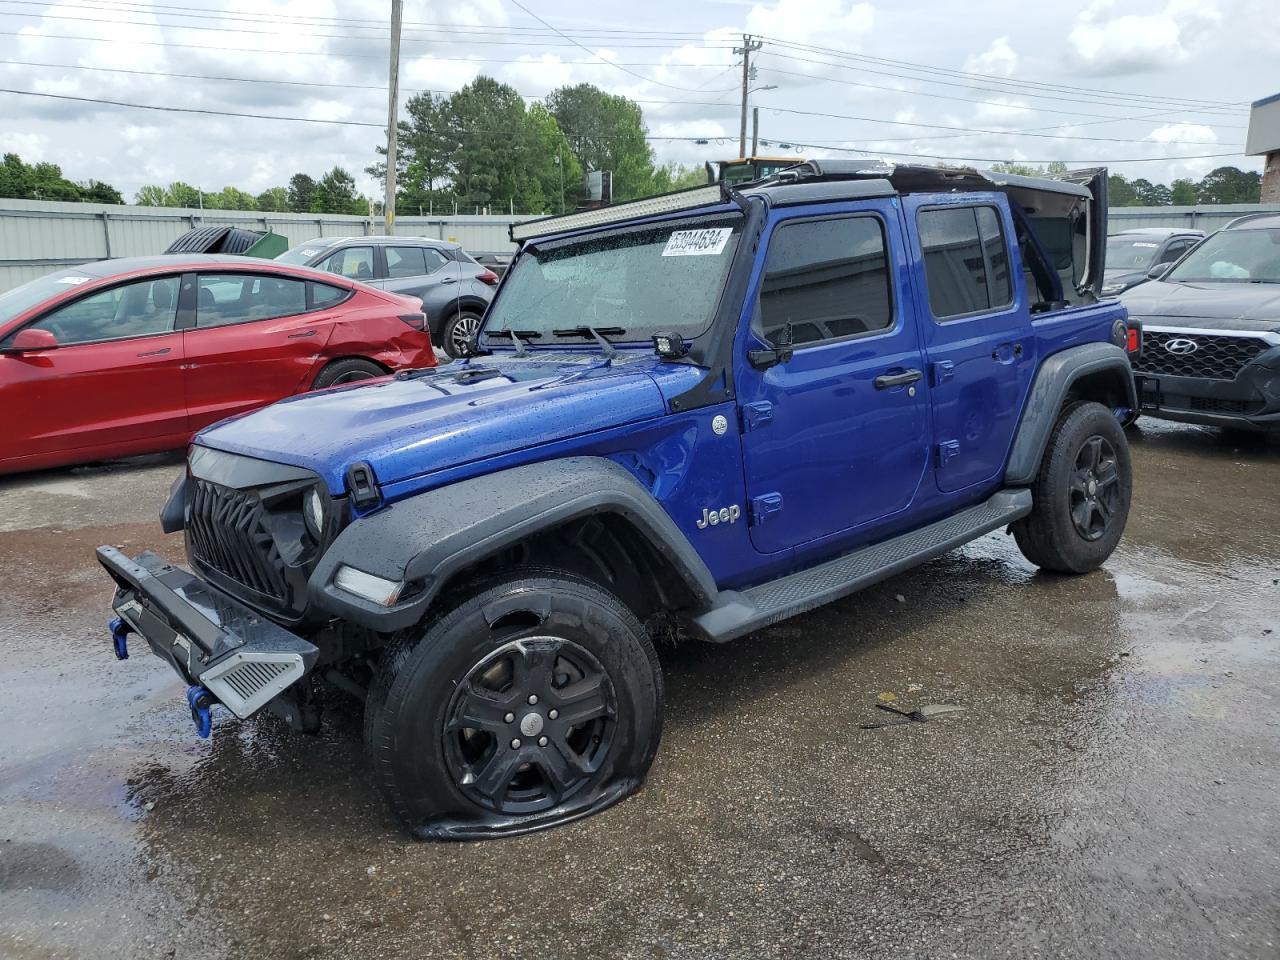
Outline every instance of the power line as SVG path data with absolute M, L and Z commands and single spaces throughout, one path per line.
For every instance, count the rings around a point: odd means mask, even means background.
M 771 43 L 785 48 L 826 55 L 842 59 L 899 67 L 924 72 L 960 77 L 1007 85 L 1029 86 L 1047 90 L 1062 91 L 1115 98 L 1157 100 L 1161 102 L 1209 105 L 1219 107 L 1248 107 L 1248 101 L 1229 101 L 1168 97 L 1133 92 L 1108 90 L 1077 85 L 1061 84 L 1009 78 L 942 67 L 843 51 L 832 48 L 809 44 L 803 44 L 767 37 L 763 37 Z
M 1109 98 L 1069 96 L 1063 93 L 1040 92 L 1026 89 L 1010 89 L 901 73 L 851 63 L 836 63 L 782 53 L 766 48 L 761 55 L 797 62 L 906 80 L 916 83 L 933 84 L 1006 96 L 1013 96 L 1054 101 L 1118 107 L 1153 107 L 1167 106 L 1171 109 L 1179 109 L 1189 113 L 1200 113 L 1216 115 L 1239 115 L 1243 109 L 1209 107 L 1195 108 L 1182 104 L 1155 101 L 1138 103 L 1113 97 Z M 826 77 L 816 77 L 811 74 L 793 73 L 797 77 L 828 82 L 853 83 Z
M 0 93 L 146 110 L 279 121 L 301 122 L 370 128 L 382 128 L 382 124 L 371 122 L 260 114 L 189 107 L 143 104 L 117 100 L 18 90 L 10 88 L 0 88 Z M 898 156 L 942 160 L 957 160 L 992 163 L 1004 162 L 1008 158 L 988 158 L 906 153 L 825 145 L 815 142 L 790 141 L 796 146 L 875 156 Z M 1164 157 L 1152 157 L 1109 160 L 1069 160 L 1065 163 L 1117 163 L 1162 162 L 1239 156 L 1238 152 L 1217 154 Z M 671 142 L 728 141 L 733 138 L 722 134 L 708 137 L 645 135 L 645 140 Z M 468 130 L 467 133 L 511 133 L 511 130 Z M 1054 160 L 1025 160 L 1026 163 L 1048 163 Z M 610 134 L 590 134 L 607 138 Z
M 684 90 L 685 88 L 652 79 L 605 58 L 580 42 L 571 38 L 525 6 L 517 0 L 510 0 L 511 3 L 522 11 L 576 46 L 591 54 L 604 63 L 615 67 L 623 72 L 647 82 L 672 89 Z

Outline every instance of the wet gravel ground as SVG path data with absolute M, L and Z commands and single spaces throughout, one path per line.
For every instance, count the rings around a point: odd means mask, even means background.
M 162 536 L 154 517 L 179 464 L 173 457 L 0 480 L 0 958 L 794 957 L 1275 957 L 1280 954 L 1280 584 L 1280 446 L 1235 447 L 1212 431 L 1152 423 L 1134 436 L 1137 501 L 1122 547 L 1102 571 L 1079 579 L 1036 575 L 1006 536 L 994 535 L 865 593 L 722 648 L 691 644 L 663 652 L 669 705 L 663 747 L 644 791 L 596 818 L 537 836 L 462 845 L 415 844 L 397 834 L 365 772 L 355 711 L 331 713 L 319 737 L 292 735 L 271 717 L 237 725 L 219 714 L 211 742 L 194 738 L 178 680 L 143 650 L 123 664 L 112 659 L 104 626 L 109 589 L 91 554 L 103 542 L 181 557 L 180 538 Z M 899 706 L 957 704 L 963 712 L 868 730 L 895 717 L 874 705 L 891 693 Z

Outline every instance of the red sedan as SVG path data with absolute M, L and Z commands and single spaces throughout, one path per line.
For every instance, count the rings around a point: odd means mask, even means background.
M 205 426 L 297 393 L 381 375 L 401 368 L 434 366 L 436 361 L 420 300 L 379 290 L 332 274 L 255 259 L 210 255 L 152 257 L 98 262 L 58 271 L 0 295 L 0 474 L 180 448 Z

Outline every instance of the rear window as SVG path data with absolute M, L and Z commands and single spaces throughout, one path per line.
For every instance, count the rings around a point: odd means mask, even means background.
M 920 210 L 917 220 L 931 310 L 935 318 L 940 320 L 1001 309 L 1012 304 L 1012 289 L 1007 246 L 996 210 L 991 206 L 959 207 Z

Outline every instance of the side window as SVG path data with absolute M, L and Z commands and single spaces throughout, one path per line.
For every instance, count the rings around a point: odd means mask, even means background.
M 935 318 L 940 320 L 1002 308 L 1013 302 L 1009 255 L 1000 220 L 993 207 L 977 207 L 952 207 L 919 211 L 917 222 L 931 310 Z
M 385 251 L 388 278 L 406 278 L 422 276 L 429 272 L 422 248 L 418 247 L 386 247 Z
M 1171 263 L 1179 258 L 1196 242 L 1192 240 L 1174 240 L 1169 243 L 1157 262 L 1159 264 Z
M 179 281 L 177 277 L 165 277 L 121 285 L 88 296 L 61 307 L 32 324 L 31 328 L 46 330 L 53 334 L 61 345 L 142 337 L 172 331 L 176 316 Z
M 426 260 L 428 274 L 432 273 L 444 266 L 454 262 L 448 257 L 438 250 L 430 248 L 421 248 Z
M 313 310 L 335 304 L 343 300 L 349 291 L 323 283 L 311 282 L 311 303 Z
M 339 249 L 317 264 L 315 268 L 349 278 L 362 281 L 374 279 L 373 250 L 371 246 L 352 246 Z
M 793 343 L 798 346 L 878 331 L 892 326 L 893 314 L 885 235 L 881 222 L 875 217 L 863 216 L 848 218 L 793 222 L 778 227 L 770 241 L 760 295 L 761 331 L 766 340 L 777 342 L 787 323 L 791 323 Z
M 307 312 L 305 282 L 291 279 L 250 274 L 200 275 L 196 324 L 199 329 L 277 318 Z

